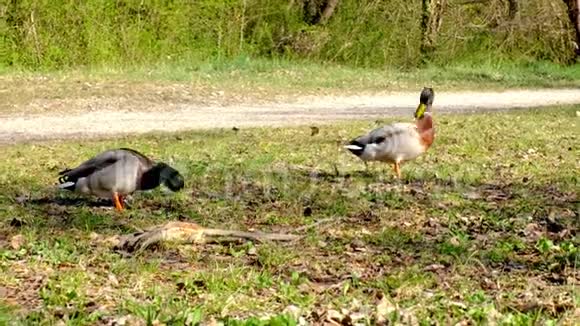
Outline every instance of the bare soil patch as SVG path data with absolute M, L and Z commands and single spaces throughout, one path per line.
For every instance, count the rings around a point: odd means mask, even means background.
M 156 88 L 146 84 L 147 92 L 128 93 L 124 95 L 108 91 L 102 94 L 93 92 L 86 97 L 76 95 L 68 97 L 65 93 L 55 97 L 48 96 L 40 90 L 35 98 L 34 92 L 27 91 L 31 99 L 2 110 L 0 116 L 0 143 L 9 143 L 27 141 L 64 138 L 105 137 L 122 134 L 138 134 L 150 132 L 168 132 L 199 129 L 270 126 L 274 127 L 310 124 L 321 124 L 342 120 L 365 119 L 395 116 L 411 116 L 417 101 L 417 92 L 405 92 L 341 96 L 331 95 L 274 98 L 270 101 L 256 98 L 230 97 L 219 91 L 208 92 L 206 98 L 185 93 L 168 86 Z M 437 92 L 435 108 L 437 113 L 466 113 L 559 105 L 580 104 L 580 89 L 548 89 L 543 90 L 509 90 L 501 92 L 483 91 Z

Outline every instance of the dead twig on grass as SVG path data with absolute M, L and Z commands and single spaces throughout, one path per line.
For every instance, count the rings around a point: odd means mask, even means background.
M 242 240 L 251 240 L 259 242 L 270 241 L 282 241 L 287 242 L 301 240 L 303 236 L 292 234 L 253 232 L 234 230 L 229 230 L 210 228 L 205 228 L 194 223 L 186 222 L 168 222 L 168 223 L 120 237 L 115 249 L 123 252 L 134 253 L 139 253 L 153 245 L 166 242 L 172 242 L 184 244 L 219 243 L 227 243 Z M 335 224 L 345 219 L 338 216 L 319 220 L 315 223 L 297 228 L 294 232 L 300 232 L 314 228 L 326 223 Z
M 168 222 L 168 223 L 140 232 L 135 233 L 121 237 L 116 249 L 122 251 L 138 253 L 155 244 L 166 242 L 174 242 L 186 244 L 204 243 L 211 242 L 222 242 L 220 241 L 230 242 L 234 239 L 246 239 L 260 242 L 265 241 L 292 241 L 300 239 L 301 236 L 289 234 L 266 233 L 258 232 L 251 232 L 206 228 L 193 223 L 183 222 Z

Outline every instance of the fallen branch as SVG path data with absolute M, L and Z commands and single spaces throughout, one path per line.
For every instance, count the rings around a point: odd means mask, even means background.
M 163 225 L 154 227 L 150 229 L 121 237 L 119 243 L 114 249 L 129 252 L 140 252 L 155 244 L 163 242 L 173 242 L 187 244 L 214 242 L 220 242 L 220 237 L 226 241 L 232 241 L 232 239 L 246 239 L 260 242 L 267 241 L 292 241 L 299 240 L 301 237 L 297 235 L 255 232 L 247 232 L 243 231 L 206 228 L 193 223 L 183 222 L 169 222 Z

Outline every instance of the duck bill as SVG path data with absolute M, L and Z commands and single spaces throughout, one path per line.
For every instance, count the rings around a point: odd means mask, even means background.
M 415 119 L 419 119 L 423 117 L 423 116 L 426 111 L 426 105 L 422 103 L 416 108 L 415 115 L 414 114 Z

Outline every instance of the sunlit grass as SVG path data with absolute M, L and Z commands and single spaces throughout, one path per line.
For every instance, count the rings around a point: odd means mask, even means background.
M 410 318 L 427 323 L 454 324 L 458 322 L 528 324 L 558 321 L 571 324 L 578 306 L 577 278 L 578 248 L 578 144 L 576 106 L 500 114 L 436 116 L 437 136 L 434 146 L 422 157 L 403 166 L 403 181 L 395 180 L 390 166 L 374 163 L 367 174 L 362 163 L 340 147 L 343 142 L 376 126 L 374 122 L 345 123 L 322 127 L 318 135 L 310 136 L 310 128 L 222 130 L 122 137 L 106 140 L 60 141 L 4 146 L 0 172 L 0 287 L 5 295 L 0 307 L 0 318 L 31 324 L 52 324 L 61 319 L 75 324 L 102 323 L 121 318 L 178 324 L 200 320 L 254 317 L 252 325 L 261 317 L 274 316 L 282 324 L 290 323 L 292 310 L 311 322 L 321 322 L 331 309 L 372 322 L 379 299 L 386 296 L 396 307 L 390 318 L 404 323 Z M 72 201 L 78 196 L 54 189 L 58 170 L 75 165 L 106 148 L 132 147 L 179 168 L 187 180 L 185 191 L 172 195 L 160 190 L 135 195 L 128 210 L 121 215 L 89 198 Z M 165 246 L 136 257 L 124 257 L 111 249 L 114 236 L 172 220 L 187 220 L 211 227 L 290 232 L 323 219 L 334 220 L 300 232 L 307 237 L 297 244 L 250 243 L 200 246 Z

